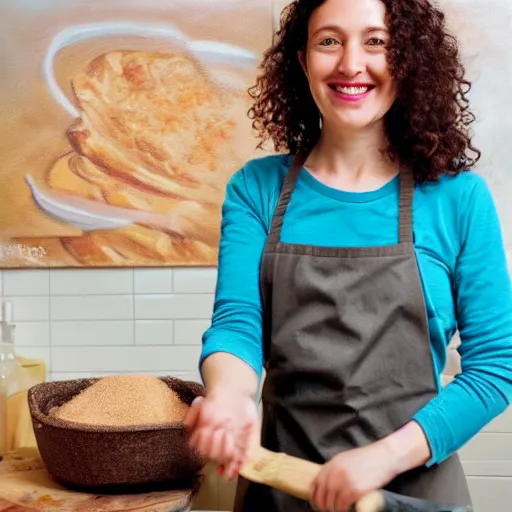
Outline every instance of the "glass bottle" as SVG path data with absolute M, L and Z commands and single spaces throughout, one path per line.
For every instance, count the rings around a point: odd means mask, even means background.
M 12 330 L 7 328 L 2 322 L 0 333 L 0 454 L 5 452 L 7 448 L 7 432 L 8 428 L 7 417 L 7 402 L 10 396 L 14 395 L 18 391 L 16 383 L 16 376 L 19 365 L 17 361 L 13 343 L 9 340 L 12 340 Z
M 28 407 L 27 398 L 28 389 L 37 383 L 18 361 L 16 355 L 14 340 L 15 325 L 7 321 L 2 320 L 0 324 L 0 454 L 11 451 L 32 441 L 33 433 Z

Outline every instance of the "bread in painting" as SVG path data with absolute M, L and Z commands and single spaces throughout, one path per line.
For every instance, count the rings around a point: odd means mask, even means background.
M 197 237 L 216 242 L 207 243 L 193 237 L 194 229 L 200 229 L 192 225 L 187 231 L 193 235 L 186 237 L 138 225 L 129 226 L 116 230 L 85 233 L 81 236 L 60 239 L 63 248 L 79 262 L 86 265 L 123 265 L 129 261 L 140 264 L 169 263 L 184 265 L 192 263 L 215 265 L 218 228 L 215 218 L 215 209 L 211 207 L 207 209 L 209 220 L 201 224 L 200 230 L 209 230 L 208 236 Z M 115 206 L 157 212 L 172 212 L 177 218 L 178 223 L 193 223 L 193 216 L 187 216 L 191 205 L 202 205 L 194 201 L 186 201 L 151 193 L 126 184 L 102 171 L 83 156 L 72 151 L 57 160 L 47 176 L 47 183 L 54 190 L 64 194 L 84 197 Z
M 234 116 L 231 105 L 195 61 L 184 55 L 134 51 L 114 51 L 95 58 L 83 73 L 78 74 L 71 83 L 81 118 L 67 132 L 73 150 L 58 159 L 48 173 L 46 182 L 55 191 L 88 198 L 120 207 L 162 213 L 171 213 L 186 236 L 137 225 L 110 231 L 85 233 L 81 236 L 61 239 L 62 246 L 80 263 L 88 265 L 122 265 L 127 262 L 136 263 L 214 264 L 216 260 L 221 207 L 226 183 L 236 158 L 233 148 Z
M 231 136 L 234 129 L 233 116 L 221 93 L 213 85 L 199 65 L 186 55 L 130 51 L 114 51 L 100 56 L 93 60 L 86 71 L 76 76 L 72 84 L 82 119 L 68 130 L 68 137 L 74 149 L 110 174 L 131 182 L 142 188 L 201 202 L 220 202 L 226 182 L 221 176 L 226 167 L 225 159 L 230 151 Z

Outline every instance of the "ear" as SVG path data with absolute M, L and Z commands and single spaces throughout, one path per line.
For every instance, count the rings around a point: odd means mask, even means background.
M 304 50 L 299 50 L 297 53 L 299 61 L 304 72 L 307 78 L 308 74 L 307 65 L 306 51 Z

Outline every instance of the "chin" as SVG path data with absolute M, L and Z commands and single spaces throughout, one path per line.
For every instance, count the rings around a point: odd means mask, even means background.
M 335 119 L 333 124 L 337 129 L 341 130 L 345 130 L 360 131 L 372 128 L 378 127 L 382 127 L 383 123 L 384 117 L 367 115 L 353 115 L 351 116 L 340 116 L 336 119 Z

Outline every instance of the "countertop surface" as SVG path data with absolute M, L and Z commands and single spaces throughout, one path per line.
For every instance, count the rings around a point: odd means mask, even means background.
M 77 512 L 91 510 L 100 510 L 104 512 L 119 512 L 129 510 L 133 511 L 156 512 L 164 510 L 168 512 L 190 510 L 194 499 L 194 489 L 188 489 L 127 495 L 99 495 L 88 493 L 71 491 L 58 484 L 47 472 L 39 456 L 37 449 L 25 449 L 6 454 L 0 462 L 0 512 L 22 509 L 27 512 L 50 512 L 70 510 Z

